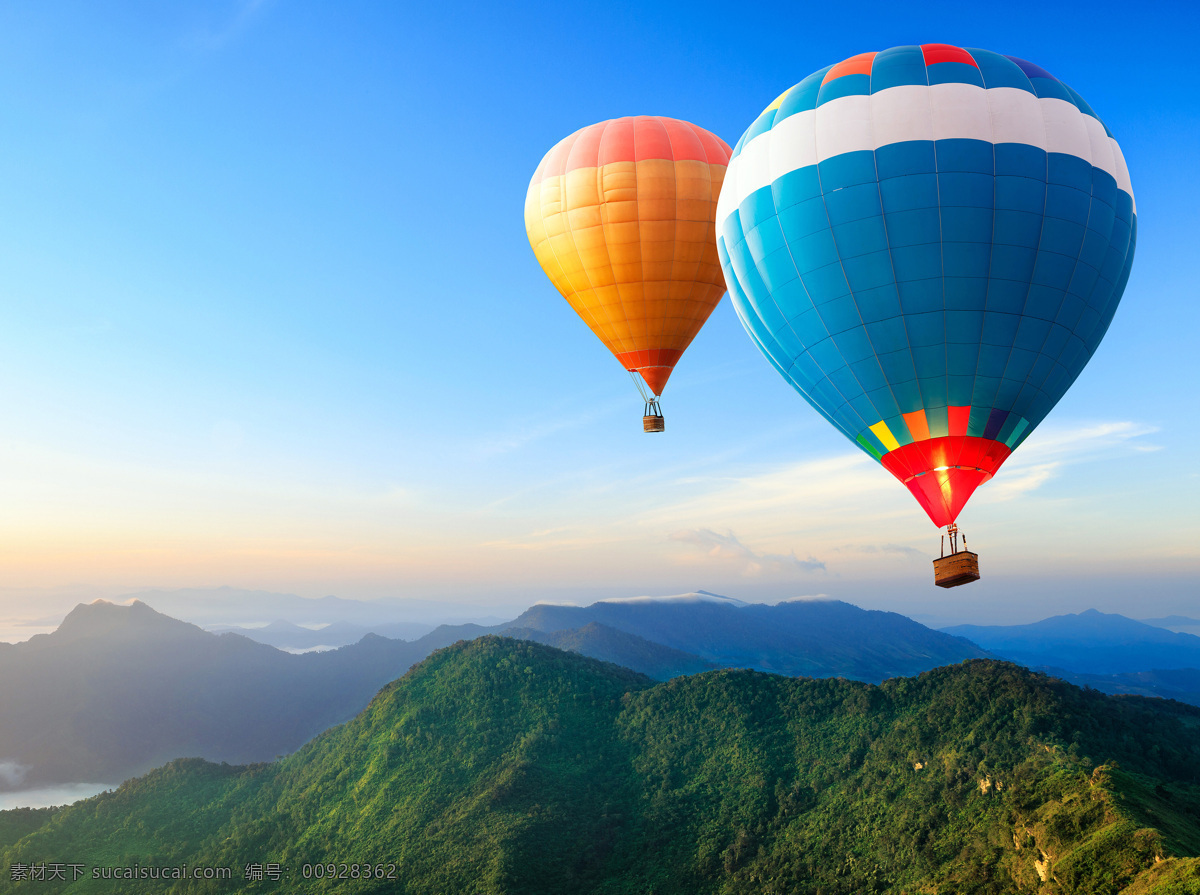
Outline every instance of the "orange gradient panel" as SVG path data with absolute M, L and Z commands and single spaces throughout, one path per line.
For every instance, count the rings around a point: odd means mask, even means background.
M 537 259 L 559 292 L 626 369 L 639 371 L 655 394 L 660 394 L 680 356 L 694 338 L 726 290 L 717 253 L 713 218 L 730 151 L 720 140 L 692 125 L 667 119 L 622 119 L 586 128 L 559 144 L 546 156 L 530 184 L 525 207 L 526 230 Z
M 823 79 L 822 85 L 840 77 L 853 74 L 863 74 L 870 75 L 874 57 L 877 55 L 874 51 L 854 56 L 831 67 Z

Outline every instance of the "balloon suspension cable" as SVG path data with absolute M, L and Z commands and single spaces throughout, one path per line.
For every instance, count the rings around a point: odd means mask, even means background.
M 636 370 L 628 370 L 633 382 L 644 402 L 648 405 L 657 400 L 657 396 L 654 396 L 648 389 L 640 375 Z
M 666 428 L 658 397 L 649 390 L 637 372 L 632 370 L 629 372 L 644 402 L 644 414 L 643 418 L 644 432 L 663 432 Z

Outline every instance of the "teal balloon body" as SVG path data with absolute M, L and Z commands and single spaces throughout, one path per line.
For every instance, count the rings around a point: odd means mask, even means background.
M 952 523 L 974 490 L 989 478 L 1043 419 L 1084 368 L 1111 323 L 1130 273 L 1136 239 L 1136 209 L 1125 160 L 1114 138 L 1087 103 L 1067 85 L 1032 63 L 983 50 L 933 44 L 866 53 L 822 69 L 790 88 L 758 117 L 734 148 L 717 209 L 718 251 L 734 307 L 751 338 L 776 369 L 828 420 L 905 484 L 938 526 Z

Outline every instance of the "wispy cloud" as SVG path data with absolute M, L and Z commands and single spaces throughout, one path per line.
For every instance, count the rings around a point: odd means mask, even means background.
M 904 488 L 885 470 L 857 450 L 757 471 L 739 476 L 721 477 L 688 476 L 689 498 L 664 503 L 644 512 L 638 520 L 642 525 L 662 527 L 692 527 L 698 519 L 716 519 L 737 531 L 811 532 L 833 548 L 838 531 L 856 531 L 864 523 L 911 515 L 915 504 Z M 1131 421 L 1105 421 L 1069 427 L 1038 429 L 986 487 L 992 499 L 1006 500 L 1038 489 L 1066 466 L 1122 453 L 1146 453 L 1159 449 L 1145 437 L 1158 431 L 1155 427 Z M 896 552 L 897 546 L 874 541 L 879 552 Z
M 234 5 L 233 13 L 223 20 L 198 30 L 191 35 L 192 43 L 201 50 L 212 51 L 220 50 L 243 34 L 253 22 L 260 12 L 275 0 L 239 0 Z
M 787 555 L 756 552 L 742 542 L 731 532 L 723 535 L 708 529 L 693 529 L 671 533 L 670 539 L 697 547 L 706 556 L 721 562 L 739 566 L 741 574 L 748 577 L 756 577 L 764 575 L 798 572 L 812 573 L 826 570 L 825 563 L 811 556 L 803 560 L 799 559 L 794 552 Z
M 1037 490 L 1054 476 L 1063 463 L 1055 462 L 1023 466 L 1015 462 L 1007 465 L 989 485 L 987 493 L 993 501 L 1007 501 Z
M 711 478 L 707 490 L 697 496 L 648 512 L 642 520 L 647 524 L 670 524 L 698 518 L 761 518 L 763 514 L 786 514 L 794 527 L 801 528 L 812 522 L 824 526 L 831 515 L 840 516 L 865 504 L 890 509 L 894 480 L 863 454 L 855 452 L 792 464 L 737 477 Z M 702 480 L 693 480 L 695 484 L 702 485 Z
M 535 551 L 547 551 L 571 548 L 592 548 L 619 543 L 621 539 L 613 536 L 542 538 L 535 533 L 525 538 L 514 538 L 486 541 L 480 547 L 504 550 Z
M 14 788 L 18 786 L 23 782 L 28 770 L 27 766 L 18 763 L 14 761 L 0 761 L 0 782 L 9 787 Z
M 516 450 L 550 435 L 567 430 L 585 427 L 598 418 L 608 415 L 630 402 L 617 402 L 613 401 L 582 413 L 569 414 L 557 412 L 553 407 L 547 409 L 546 413 L 536 418 L 527 418 L 514 421 L 503 431 L 491 434 L 478 443 L 470 453 L 473 459 L 480 460 Z
M 1081 424 L 1069 427 L 1044 427 L 1033 434 L 1020 447 L 1018 455 L 1037 461 L 1049 457 L 1090 455 L 1117 447 L 1133 447 L 1139 450 L 1157 450 L 1159 446 L 1142 443 L 1131 445 L 1132 440 L 1160 431 L 1157 427 L 1131 421 L 1106 421 Z
M 989 499 L 996 501 L 1006 501 L 1035 491 L 1057 475 L 1064 466 L 1095 459 L 1119 451 L 1149 453 L 1159 450 L 1160 446 L 1139 440 L 1158 431 L 1156 427 L 1130 421 L 1107 421 L 1062 428 L 1053 428 L 1037 431 L 1027 439 L 988 487 Z
M 832 548 L 835 552 L 876 555 L 896 555 L 908 558 L 925 560 L 930 558 L 930 554 L 909 546 L 889 543 L 880 545 L 870 544 L 864 544 L 858 545 L 850 544 Z

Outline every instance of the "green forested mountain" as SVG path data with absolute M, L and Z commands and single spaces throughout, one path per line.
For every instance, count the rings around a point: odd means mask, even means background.
M 587 608 L 537 605 L 512 622 L 492 628 L 475 625 L 444 626 L 408 643 L 368 634 L 356 644 L 327 652 L 293 656 L 235 634 L 216 635 L 166 616 L 139 602 L 124 606 L 101 601 L 76 607 L 55 632 L 0 648 L 0 760 L 20 772 L 0 787 L 19 788 L 68 782 L 116 782 L 185 754 L 229 762 L 265 761 L 295 749 L 327 727 L 353 717 L 380 687 L 441 646 L 491 633 L 531 639 L 630 667 L 657 679 L 734 665 L 787 674 L 838 675 L 876 681 L 986 654 L 968 642 L 927 628 L 894 613 L 869 612 L 838 601 L 804 602 L 767 606 L 670 599 L 596 604 Z
M 531 628 L 510 627 L 504 630 L 503 636 L 535 641 L 597 659 L 626 667 L 660 681 L 679 676 L 713 670 L 716 665 L 697 656 L 592 621 L 581 628 L 546 632 Z
M 274 764 L 243 767 L 179 760 L 108 793 L 55 813 L 7 822 L 0 892 L 136 892 L 675 893 L 1054 893 L 1179 895 L 1200 889 L 1200 709 L 1165 701 L 1103 696 L 999 661 L 975 660 L 875 686 L 841 679 L 794 679 L 750 671 L 715 671 L 658 683 L 625 669 L 529 642 L 488 636 L 441 650 L 379 693 L 362 714 Z M 179 866 L 232 868 L 231 882 L 91 879 L 97 868 Z M 8 867 L 71 861 L 85 868 L 79 881 L 12 881 Z M 372 879 L 304 880 L 304 866 L 342 862 L 372 865 Z M 280 879 L 245 880 L 246 865 L 278 865 Z

